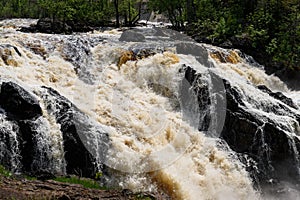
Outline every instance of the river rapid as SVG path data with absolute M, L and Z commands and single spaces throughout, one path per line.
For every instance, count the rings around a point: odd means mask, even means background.
M 16 30 L 21 26 L 28 26 L 37 21 L 24 19 L 0 21 L 0 34 L 0 82 L 11 81 L 21 86 L 38 99 L 42 109 L 42 116 L 36 119 L 36 152 L 33 164 L 36 168 L 46 168 L 56 174 L 65 174 L 68 163 L 65 159 L 64 143 L 60 124 L 56 121 L 53 113 L 49 112 L 44 97 L 48 93 L 43 86 L 53 89 L 66 98 L 88 117 L 86 123 L 98 130 L 89 129 L 84 145 L 96 159 L 99 170 L 105 165 L 110 171 L 104 181 L 107 185 L 135 191 L 162 191 L 174 199 L 198 200 L 203 199 L 249 199 L 274 199 L 278 198 L 293 199 L 300 198 L 297 182 L 284 182 L 279 186 L 262 187 L 255 183 L 255 177 L 248 172 L 247 155 L 243 160 L 219 137 L 226 122 L 226 85 L 218 81 L 214 84 L 210 74 L 212 73 L 226 80 L 232 87 L 237 88 L 248 112 L 265 121 L 274 120 L 285 134 L 300 138 L 300 130 L 299 123 L 283 109 L 282 115 L 276 115 L 267 109 L 283 103 L 257 89 L 257 85 L 264 85 L 274 92 L 280 92 L 293 100 L 296 105 L 300 107 L 300 91 L 290 91 L 284 83 L 274 76 L 267 75 L 261 66 L 250 57 L 236 50 L 226 50 L 205 44 L 195 44 L 180 33 L 169 31 L 164 32 L 155 28 L 137 28 L 137 32 L 145 36 L 144 42 L 128 42 L 119 40 L 123 32 L 115 29 L 68 35 L 33 33 L 23 33 Z M 220 96 L 209 99 L 210 117 L 206 118 L 201 114 L 206 109 L 198 105 L 198 97 L 191 91 L 194 85 L 185 80 L 185 71 L 189 65 L 201 76 L 202 84 L 214 85 L 210 90 L 211 94 L 216 90 L 220 91 Z M 13 122 L 7 120 L 0 111 L 0 129 L 8 131 L 13 145 L 9 150 L 4 141 L 0 141 L 1 152 L 10 152 L 11 170 L 22 173 L 22 162 L 20 158 L 17 136 L 17 131 Z M 109 140 L 109 147 L 104 158 L 98 135 L 99 130 L 108 134 Z M 191 51 L 195 46 L 179 48 L 186 42 L 195 45 L 207 53 L 207 57 Z M 297 142 L 291 144 L 296 165 L 298 160 Z M 299 108 L 289 108 L 292 112 L 300 115 Z M 4 160 L 5 154 L 0 154 L 0 161 Z M 136 58 L 132 58 L 126 54 L 135 54 Z M 224 56 L 230 55 L 228 59 L 222 60 Z M 43 157 L 51 158 L 51 162 Z M 201 89 L 205 86 L 196 85 Z

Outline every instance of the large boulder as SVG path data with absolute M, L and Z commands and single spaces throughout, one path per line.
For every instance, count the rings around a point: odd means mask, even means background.
M 43 87 L 38 94 L 43 99 L 43 103 L 47 110 L 42 116 L 42 111 L 38 101 L 34 95 L 15 83 L 11 82 L 3 82 L 1 86 L 0 101 L 0 163 L 9 169 L 16 172 L 24 172 L 38 177 L 42 179 L 46 179 L 56 173 L 62 173 L 75 174 L 86 177 L 94 177 L 97 172 L 105 170 L 103 164 L 110 144 L 108 135 L 100 125 L 91 119 L 77 108 L 67 99 L 51 88 Z M 59 144 L 59 137 L 55 139 L 55 145 L 51 141 L 53 136 L 51 130 L 53 122 L 49 122 L 48 118 L 43 116 L 54 116 L 62 134 L 62 148 Z
M 143 34 L 133 30 L 128 30 L 124 32 L 123 32 L 120 38 L 119 37 L 119 41 L 132 42 L 144 42 L 145 40 L 145 36 Z
M 247 154 L 248 155 L 255 160 L 258 166 L 257 176 L 262 180 L 266 180 L 270 178 L 282 178 L 286 179 L 293 178 L 299 178 L 297 172 L 298 165 L 296 157 L 298 156 L 297 153 L 300 149 L 294 145 L 300 142 L 299 138 L 293 133 L 285 127 L 283 127 L 274 120 L 270 118 L 263 118 L 249 111 L 241 98 L 240 92 L 227 81 L 224 80 L 226 90 L 227 102 L 227 108 L 225 124 L 222 132 L 222 136 L 233 150 L 239 153 Z M 294 118 L 299 124 L 300 116 L 288 108 L 290 102 L 286 102 L 287 97 L 283 97 L 282 102 L 288 105 L 285 106 L 281 105 L 277 107 L 273 107 L 273 110 L 269 110 L 269 112 L 279 116 L 282 114 L 280 110 L 283 106 L 286 111 L 290 112 L 290 116 Z M 266 89 L 266 94 L 275 94 Z M 276 95 L 274 98 L 278 99 Z
M 184 42 L 186 43 L 180 42 L 176 44 L 175 43 L 176 50 L 178 54 L 181 54 L 190 55 L 194 56 L 199 63 L 207 67 L 211 67 L 212 65 L 209 60 L 208 57 L 208 53 L 206 49 L 198 44 L 194 43 L 190 43 Z
M 9 82 L 3 82 L 1 86 L 0 101 L 0 107 L 6 111 L 7 115 L 7 116 L 13 119 L 29 119 L 36 118 L 42 115 L 42 111 L 38 101 L 35 97 L 23 88 L 16 84 L 17 83 Z
M 93 30 L 93 28 L 82 22 L 68 21 L 63 21 L 56 19 L 55 20 L 48 18 L 42 18 L 38 20 L 37 24 L 33 24 L 28 27 L 21 27 L 21 28 L 17 30 L 23 32 L 28 33 L 32 33 L 39 32 L 51 34 L 70 34 L 73 32 L 88 32 Z
M 281 93 L 273 92 L 264 86 L 257 87 L 258 95 L 261 90 L 266 94 L 274 98 L 273 104 L 266 106 L 262 105 L 259 112 L 247 107 L 246 98 L 243 98 L 243 93 L 239 90 L 237 86 L 232 85 L 229 81 L 219 77 L 223 82 L 226 94 L 226 116 L 224 125 L 221 132 L 221 138 L 225 140 L 230 147 L 241 156 L 241 160 L 245 162 L 245 166 L 249 167 L 253 176 L 257 177 L 261 181 L 265 181 L 272 178 L 282 180 L 299 180 L 298 167 L 299 169 L 299 162 L 300 140 L 292 126 L 287 126 L 287 122 L 280 122 L 271 116 L 288 117 L 293 120 L 296 126 L 300 124 L 300 117 L 299 113 L 295 111 L 297 107 L 290 98 Z M 209 121 L 205 121 L 204 126 L 198 126 L 199 130 L 206 132 L 212 115 L 216 111 L 210 110 L 211 98 L 213 95 L 209 95 L 209 89 L 201 78 L 203 75 L 197 72 L 191 67 L 184 67 L 185 78 L 190 84 L 194 92 L 197 96 L 199 107 L 201 112 L 200 121 L 206 118 Z M 270 113 L 270 117 L 260 115 L 260 111 Z M 248 166 L 250 158 L 256 166 Z M 212 79 L 217 75 L 213 74 Z
M 40 169 L 41 167 L 50 168 L 50 156 L 48 151 L 40 152 L 40 149 L 36 146 L 40 143 L 38 135 L 44 124 L 39 120 L 42 116 L 42 110 L 36 97 L 19 85 L 13 82 L 3 82 L 1 86 L 0 100 L 0 104 L 2 112 L 0 118 L 1 118 L 0 137 L 1 154 L 0 155 L 0 162 L 12 171 L 21 171 L 30 173 L 31 172 Z
M 49 18 L 40 18 L 37 23 L 36 28 L 38 32 L 47 33 L 54 33 L 58 34 L 63 33 L 68 33 L 66 34 L 72 33 L 72 29 L 67 23 L 57 20 L 53 20 Z
M 103 128 L 100 125 L 93 121 L 76 107 L 67 99 L 59 94 L 58 92 L 51 88 L 43 87 L 44 91 L 42 95 L 49 113 L 55 116 L 57 123 L 60 124 L 63 137 L 63 142 L 66 164 L 66 169 L 68 174 L 75 174 L 86 177 L 95 177 L 95 174 L 99 171 L 103 171 L 103 165 L 110 143 L 108 134 L 104 132 Z

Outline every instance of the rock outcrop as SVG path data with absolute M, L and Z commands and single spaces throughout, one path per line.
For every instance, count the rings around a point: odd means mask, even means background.
M 28 92 L 24 89 L 18 85 L 12 82 L 4 82 L 1 86 L 0 101 L 0 105 L 2 109 L 4 109 L 8 117 L 15 119 L 29 119 L 36 118 L 42 115 L 42 111 L 40 106 L 38 100 L 34 97 Z
M 155 193 L 140 193 L 136 194 L 128 190 L 124 190 L 102 189 L 104 190 L 97 189 L 93 189 L 85 188 L 81 185 L 78 184 L 64 183 L 51 180 L 44 181 L 36 180 L 28 180 L 17 178 L 17 179 L 2 177 L 0 175 L 0 199 L 5 200 L 9 200 L 13 199 L 18 200 L 30 199 L 41 200 L 47 199 L 66 200 L 98 200 L 102 199 L 113 200 L 131 200 L 140 199 L 163 200 L 169 199 L 165 194 Z
M 59 166 L 54 166 L 57 158 L 53 158 L 51 147 L 47 137 L 53 137 L 46 132 L 50 129 L 48 122 L 45 121 L 40 104 L 36 96 L 17 84 L 12 82 L 3 82 L 1 86 L 0 101 L 0 118 L 2 125 L 0 129 L 0 163 L 13 171 L 19 171 L 43 177 L 56 173 Z M 64 159 L 66 163 L 66 172 L 69 174 L 75 174 L 86 177 L 94 177 L 96 173 L 103 170 L 103 164 L 109 145 L 109 138 L 100 125 L 93 121 L 86 115 L 77 108 L 67 99 L 54 90 L 50 88 L 43 87 L 38 95 L 44 100 L 44 105 L 47 109 L 47 115 L 53 115 L 60 126 L 63 142 L 63 150 L 56 149 L 59 151 L 64 151 Z M 64 173 L 63 169 L 58 173 Z
M 145 36 L 143 34 L 133 30 L 128 30 L 124 32 L 123 32 L 120 38 L 119 39 L 120 41 L 129 42 L 145 42 Z
M 28 27 L 23 27 L 19 29 L 19 31 L 29 33 L 39 32 L 43 33 L 54 34 L 70 34 L 74 32 L 88 32 L 93 30 L 92 28 L 85 24 L 72 21 L 68 21 L 54 20 L 50 18 L 43 18 L 39 19 L 36 25 L 32 25 Z
M 4 154 L 1 155 L 2 164 L 6 165 L 10 169 L 16 171 L 20 171 L 29 172 L 32 170 L 35 153 L 35 146 L 34 142 L 36 133 L 35 121 L 42 115 L 42 110 L 36 97 L 17 84 L 12 82 L 3 82 L 1 86 L 0 101 L 0 106 L 2 111 L 2 115 L 1 115 L 3 126 L 0 130 L 1 136 L 1 150 Z
M 75 174 L 87 177 L 94 177 L 97 172 L 103 170 L 103 164 L 109 145 L 109 137 L 96 122 L 92 122 L 87 115 L 83 113 L 77 108 L 67 99 L 51 88 L 43 87 L 45 91 L 42 96 L 45 102 L 45 104 L 49 113 L 55 116 L 57 123 L 60 124 L 64 142 L 65 159 L 67 163 L 66 168 L 68 174 Z
M 64 33 L 70 33 L 72 32 L 72 28 L 67 24 L 61 21 L 53 20 L 49 18 L 43 18 L 39 20 L 38 21 L 36 27 L 37 32 L 48 33 L 57 33 L 55 34 Z
M 241 158 L 245 163 L 246 167 L 249 167 L 250 172 L 261 181 L 265 181 L 271 178 L 282 180 L 291 180 L 299 181 L 299 175 L 297 169 L 299 165 L 300 138 L 292 131 L 297 131 L 297 127 L 300 123 L 300 115 L 292 109 L 299 109 L 292 100 L 281 93 L 277 92 L 273 92 L 265 86 L 258 86 L 258 91 L 263 91 L 265 95 L 269 95 L 280 102 L 274 106 L 261 107 L 261 110 L 275 116 L 282 117 L 287 116 L 294 120 L 294 124 L 289 127 L 278 122 L 271 117 L 262 117 L 257 113 L 253 112 L 247 107 L 244 96 L 239 89 L 228 81 L 219 77 L 224 83 L 226 94 L 226 116 L 224 126 L 221 133 L 221 136 L 235 152 L 240 153 L 256 163 L 256 167 L 247 165 L 248 159 Z M 189 82 L 198 98 L 199 107 L 202 113 L 200 121 L 204 119 L 199 130 L 207 132 L 211 118 L 212 109 L 210 111 L 211 97 L 210 92 L 201 78 L 202 75 L 197 73 L 192 67 L 184 67 L 185 79 Z M 292 130 L 294 125 L 295 130 Z

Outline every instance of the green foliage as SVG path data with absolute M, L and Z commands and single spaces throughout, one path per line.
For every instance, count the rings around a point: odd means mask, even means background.
M 186 18 L 186 15 L 185 15 L 187 11 L 185 9 L 185 0 L 150 0 L 149 2 L 149 6 L 152 10 L 156 10 L 158 13 L 162 13 L 166 15 L 169 19 L 173 26 L 174 27 L 177 29 L 182 29 L 184 26 L 184 22 Z
M 194 0 L 149 0 L 148 7 L 157 13 L 162 13 L 167 16 L 175 29 L 180 30 L 186 30 L 189 34 L 218 45 L 235 37 L 245 39 L 251 43 L 252 52 L 259 51 L 262 55 L 267 56 L 274 62 L 283 66 L 295 69 L 300 67 L 300 9 L 300 0 Z M 140 12 L 141 0 L 8 0 L 0 0 L 0 18 L 25 17 L 39 18 L 42 17 L 51 17 L 53 20 L 58 19 L 67 22 L 73 22 L 91 25 L 104 25 L 115 19 L 115 23 L 118 28 L 120 25 L 133 26 L 139 18 Z M 187 27 L 185 25 L 186 21 L 189 23 Z
M 214 44 L 218 45 L 235 37 L 244 39 L 252 45 L 246 47 L 253 49 L 248 52 L 257 52 L 274 63 L 279 65 L 295 69 L 300 68 L 300 8 L 300 1 L 298 0 L 215 0 L 178 0 L 174 1 L 168 0 L 150 0 L 149 3 L 152 9 L 160 13 L 165 13 L 169 18 L 175 28 L 182 27 L 183 22 L 188 21 L 187 33 L 206 42 L 209 41 Z M 194 17 L 191 17 L 189 13 L 193 13 Z
M 37 179 L 38 178 L 27 175 L 23 175 L 26 180 L 28 180 L 32 181 L 37 180 Z
M 4 166 L 0 165 L 0 174 L 6 177 L 11 177 L 12 175 L 12 173 L 10 171 L 6 170 Z
M 69 177 L 58 177 L 54 178 L 55 181 L 74 184 L 79 184 L 86 188 L 97 189 L 106 189 L 102 187 L 101 187 L 99 183 L 97 181 L 90 179 L 81 178 L 73 176 Z
M 281 63 L 287 67 L 294 69 L 300 69 L 300 13 L 299 15 L 300 7 L 300 2 L 294 1 L 290 1 L 284 2 L 283 7 L 286 12 L 286 16 L 282 17 L 282 19 L 285 23 L 280 24 L 277 28 L 278 30 L 275 34 L 274 39 L 270 43 L 267 48 L 268 52 L 272 56 L 274 61 Z
M 103 176 L 103 173 L 101 172 L 97 172 L 95 176 L 95 179 L 98 180 Z

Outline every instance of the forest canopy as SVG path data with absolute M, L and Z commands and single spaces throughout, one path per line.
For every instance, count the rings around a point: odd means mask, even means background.
M 142 0 L 0 0 L 0 18 L 43 18 L 47 17 L 65 21 L 74 21 L 84 23 L 90 25 L 101 26 L 114 23 L 115 27 L 124 26 L 134 26 L 140 18 L 142 3 L 146 3 L 149 10 L 158 13 L 164 14 L 172 24 L 172 28 L 179 30 L 184 31 L 198 41 L 224 46 L 231 42 L 235 48 L 240 48 L 257 59 L 264 64 L 268 65 L 279 66 L 291 69 L 300 69 L 300 0 L 150 0 L 146 1 Z

